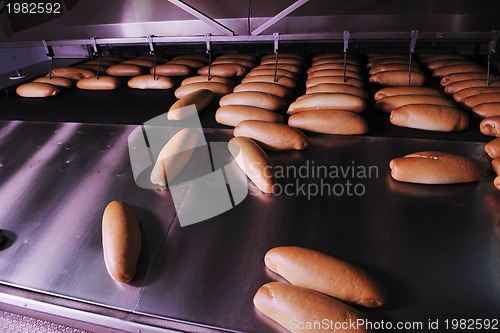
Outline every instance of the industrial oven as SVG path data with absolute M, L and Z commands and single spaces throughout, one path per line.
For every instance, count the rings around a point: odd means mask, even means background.
M 4 1 L 0 2 L 0 225 L 3 235 L 0 252 L 0 313 L 4 332 L 174 332 L 237 332 L 254 333 L 287 332 L 284 328 L 257 311 L 252 300 L 257 290 L 267 282 L 284 280 L 265 267 L 264 254 L 273 247 L 288 245 L 310 248 L 353 263 L 374 275 L 387 289 L 390 301 L 380 309 L 358 309 L 375 324 L 374 331 L 424 332 L 453 331 L 471 327 L 480 332 L 500 330 L 500 196 L 483 146 L 494 138 L 479 132 L 480 119 L 471 115 L 468 129 L 446 133 L 393 126 L 388 114 L 375 109 L 374 93 L 382 87 L 368 81 L 368 54 L 401 55 L 423 65 L 427 87 L 443 89 L 421 61 L 422 54 L 456 54 L 468 57 L 494 76 L 500 71 L 497 41 L 500 35 L 500 14 L 494 1 L 358 1 L 282 0 L 278 1 L 84 0 Z M 178 209 L 193 212 L 219 199 L 209 192 L 200 197 L 188 184 L 175 193 L 170 188 L 154 189 L 139 186 L 130 160 L 134 152 L 130 139 L 148 121 L 166 113 L 176 100 L 174 93 L 180 82 L 176 77 L 174 88 L 165 90 L 136 90 L 125 85 L 110 91 L 94 91 L 71 88 L 49 98 L 22 98 L 15 93 L 17 86 L 46 75 L 52 68 L 74 66 L 109 56 L 128 58 L 146 56 L 170 59 L 178 55 L 196 54 L 214 59 L 221 54 L 244 54 L 260 57 L 285 53 L 301 55 L 308 67 L 316 54 L 333 53 L 360 59 L 367 97 L 363 115 L 369 127 L 367 134 L 351 136 L 306 133 L 310 144 L 306 150 L 267 153 L 274 166 L 282 167 L 281 184 L 291 184 L 291 192 L 264 195 L 248 181 L 248 195 L 224 210 L 198 223 L 181 226 Z M 103 260 L 101 226 L 103 210 L 111 200 L 124 200 L 134 209 L 139 221 L 143 239 L 136 277 L 129 283 L 118 283 L 109 277 Z M 426 149 L 471 156 L 485 169 L 478 182 L 450 185 L 427 185 L 402 183 L 390 178 L 389 160 Z M 217 122 L 214 115 L 219 106 L 217 98 L 198 116 L 207 143 L 227 143 L 233 136 L 233 128 Z M 305 74 L 300 74 L 287 106 L 306 92 Z M 323 193 L 321 183 L 331 190 Z M 328 167 L 329 173 L 318 173 Z

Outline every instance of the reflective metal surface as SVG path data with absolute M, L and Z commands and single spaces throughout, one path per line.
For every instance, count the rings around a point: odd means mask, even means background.
M 440 150 L 467 155 L 484 161 L 483 143 L 418 139 L 311 135 L 309 150 L 270 153 L 270 158 L 280 171 L 279 180 L 284 193 L 280 196 L 264 195 L 249 183 L 250 195 L 238 206 L 210 220 L 180 228 L 168 190 L 144 190 L 135 185 L 128 158 L 127 136 L 136 126 L 19 122 L 0 122 L 0 226 L 7 238 L 0 253 L 0 280 L 2 284 L 125 311 L 136 315 L 235 332 L 281 332 L 285 331 L 258 313 L 251 302 L 254 294 L 263 283 L 281 279 L 264 268 L 263 257 L 266 251 L 279 245 L 298 245 L 318 250 L 344 259 L 363 267 L 379 279 L 388 289 L 391 301 L 384 309 L 362 311 L 373 320 L 398 321 L 423 321 L 452 318 L 496 318 L 500 307 L 500 195 L 492 186 L 492 174 L 486 174 L 478 183 L 446 186 L 428 186 L 398 183 L 390 178 L 388 164 L 390 159 L 420 150 Z M 132 205 L 140 220 L 144 243 L 137 278 L 132 285 L 117 284 L 107 275 L 102 258 L 100 221 L 104 207 L 111 200 L 123 200 Z M 207 142 L 226 141 L 231 138 L 231 130 L 205 129 Z M 187 189 L 182 205 L 189 209 L 191 189 Z

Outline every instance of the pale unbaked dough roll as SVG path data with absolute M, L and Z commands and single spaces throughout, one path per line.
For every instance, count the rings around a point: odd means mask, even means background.
M 173 88 L 175 84 L 173 80 L 169 77 L 158 75 L 155 76 L 151 74 L 142 75 L 136 76 L 130 79 L 127 83 L 128 87 L 136 89 L 169 89 Z
M 445 87 L 452 83 L 466 80 L 479 79 L 483 79 L 485 84 L 486 84 L 487 76 L 486 72 L 464 72 L 462 73 L 456 73 L 445 76 L 441 78 L 440 82 L 441 86 Z M 492 75 L 489 77 L 493 80 L 499 80 L 498 76 L 494 75 Z
M 215 98 L 216 95 L 211 91 L 206 89 L 198 89 L 184 96 L 174 103 L 169 110 L 167 117 L 170 120 L 181 120 L 189 117 L 193 115 L 195 111 L 188 108 L 184 108 L 193 104 L 196 108 L 196 112 L 200 112 L 206 108 Z
M 391 112 L 390 121 L 394 125 L 411 128 L 426 130 L 447 132 L 464 130 L 468 127 L 469 121 L 467 114 L 457 108 L 445 106 L 424 104 L 412 104 L 398 107 Z
M 500 80 L 492 81 L 490 85 L 487 85 L 486 79 L 463 79 L 465 80 L 460 80 L 449 84 L 444 87 L 444 90 L 446 94 L 453 94 L 465 89 L 473 87 L 492 87 L 494 86 L 499 87 L 500 85 Z
M 289 126 L 295 127 L 305 131 L 325 134 L 354 135 L 365 134 L 369 129 L 368 125 L 364 118 L 357 114 L 349 111 L 327 110 L 316 110 L 312 111 L 301 112 L 290 116 L 288 122 Z
M 187 66 L 188 65 L 176 64 L 162 64 L 156 66 L 156 74 L 158 75 L 171 76 L 186 76 L 190 74 L 191 72 L 191 67 Z M 154 74 L 155 70 L 155 68 L 151 68 L 150 70 L 150 74 Z
M 102 221 L 102 241 L 104 261 L 107 270 L 110 276 L 116 281 L 125 283 L 129 282 L 134 278 L 138 261 L 141 251 L 142 243 L 140 226 L 133 211 L 126 203 L 118 201 L 111 201 L 104 210 Z
M 475 115 L 481 118 L 486 118 L 494 116 L 500 116 L 500 104 L 499 102 L 495 102 L 493 103 L 485 103 L 474 106 L 472 110 Z
M 316 251 L 300 247 L 290 246 L 284 246 L 271 249 L 266 254 L 264 260 L 267 267 L 272 271 L 281 276 L 294 285 L 311 289 L 336 298 L 349 303 L 371 308 L 377 308 L 383 306 L 387 301 L 387 291 L 378 281 L 365 271 L 355 266 L 344 261 Z
M 240 168 L 257 187 L 261 191 L 265 193 L 273 193 L 273 186 L 275 182 L 273 171 L 273 167 L 267 155 L 261 147 L 251 139 L 246 137 L 235 137 L 230 140 L 227 147 Z
M 183 128 L 173 136 L 170 139 L 161 150 L 154 165 L 150 176 L 150 180 L 154 185 L 165 186 L 172 183 L 185 167 L 191 158 L 197 146 L 199 138 L 199 133 L 197 129 L 189 128 Z
M 377 101 L 385 97 L 395 96 L 402 95 L 423 95 L 432 96 L 443 97 L 443 93 L 437 89 L 428 87 L 411 87 L 408 86 L 404 87 L 386 87 L 379 90 L 375 93 L 374 98 Z
M 222 97 L 220 101 L 220 106 L 235 105 L 246 105 L 259 107 L 274 111 L 280 110 L 286 108 L 286 103 L 284 99 L 268 93 L 249 91 L 244 92 L 238 92 L 229 94 Z
M 435 77 L 442 77 L 457 73 L 476 72 L 485 72 L 484 68 L 478 65 L 474 64 L 466 64 L 464 65 L 452 65 L 441 67 L 433 71 L 432 75 Z
M 408 71 L 400 70 L 394 70 L 392 71 L 380 72 L 370 76 L 369 82 L 387 86 L 422 86 L 425 82 L 426 78 L 424 73 L 412 71 L 411 76 L 411 83 L 408 82 Z
M 181 82 L 181 86 L 184 85 L 193 83 L 204 82 L 214 82 L 223 83 L 227 85 L 234 86 L 234 81 L 230 78 L 221 77 L 215 76 L 211 76 L 209 81 L 208 76 L 204 75 L 206 76 L 193 76 L 185 79 Z
M 492 136 L 499 137 L 500 135 L 500 116 L 494 116 L 483 119 L 480 124 L 480 129 L 481 133 L 488 136 Z
M 462 102 L 465 98 L 476 95 L 480 94 L 489 93 L 495 93 L 500 94 L 500 86 L 481 86 L 479 87 L 472 87 L 464 89 L 458 91 L 453 94 L 453 99 L 457 102 Z
M 470 108 L 474 108 L 477 105 L 485 103 L 499 103 L 500 101 L 500 93 L 491 92 L 489 93 L 480 93 L 476 95 L 469 96 L 463 99 L 462 102 L 465 105 Z
M 257 120 L 246 120 L 239 123 L 234 130 L 234 137 L 247 137 L 252 139 L 258 143 L 262 147 L 267 150 L 276 150 L 280 151 L 287 150 L 305 150 L 308 146 L 308 139 L 301 131 L 293 127 L 283 124 Z
M 266 75 L 274 75 L 276 72 L 276 76 L 284 76 L 289 77 L 293 79 L 297 79 L 297 75 L 292 72 L 288 70 L 282 69 L 277 69 L 276 71 L 273 69 L 256 69 L 258 70 L 253 70 L 248 73 L 247 77 L 253 76 Z
M 320 70 L 312 72 L 308 74 L 308 79 L 315 78 L 315 77 L 334 76 L 338 76 L 343 77 L 345 72 L 341 69 L 327 69 L 325 70 Z M 364 79 L 363 75 L 357 72 L 351 71 L 346 70 L 345 73 L 346 77 L 354 78 L 359 80 L 363 80 Z
M 275 112 L 265 109 L 253 106 L 241 105 L 230 105 L 221 107 L 217 110 L 215 114 L 215 118 L 217 122 L 224 125 L 236 127 L 239 123 L 245 120 L 257 120 L 278 123 L 283 123 L 283 117 L 279 114 Z
M 77 82 L 77 88 L 84 90 L 112 90 L 117 89 L 120 85 L 120 81 L 118 78 L 110 76 L 100 76 L 99 78 L 95 77 L 90 77 L 82 79 Z
M 247 76 L 241 81 L 242 83 L 257 82 L 267 82 L 276 83 L 284 86 L 290 89 L 294 89 L 295 88 L 297 83 L 295 79 L 289 77 L 283 76 L 277 76 L 275 79 L 274 75 L 260 75 L 256 76 Z
M 403 105 L 420 104 L 427 104 L 454 107 L 455 103 L 443 97 L 424 95 L 396 95 L 387 97 L 377 100 L 375 105 L 377 109 L 386 112 L 390 112 L 395 109 Z
M 266 82 L 246 82 L 248 83 L 243 83 L 234 87 L 233 92 L 241 92 L 250 91 L 263 92 L 275 95 L 281 98 L 286 98 L 292 95 L 291 90 L 286 87 L 276 83 Z
M 316 94 L 305 95 L 307 96 L 292 103 L 288 109 L 288 114 L 294 114 L 300 112 L 312 110 L 339 110 L 355 112 L 359 113 L 365 110 L 366 106 L 366 102 L 361 98 L 355 95 L 339 93 L 314 93 Z
M 195 91 L 204 89 L 209 90 L 217 96 L 223 96 L 231 92 L 233 88 L 233 86 L 218 82 L 196 82 L 198 83 L 193 83 L 182 85 L 175 90 L 175 95 L 178 99 L 183 97 Z
M 354 78 L 348 77 L 344 82 L 344 80 L 343 76 L 327 76 L 325 77 L 318 77 L 307 79 L 306 84 L 306 88 L 308 88 L 321 84 L 329 83 L 342 84 L 351 85 L 356 87 L 363 88 L 365 85 L 365 81 Z
M 326 62 L 324 63 L 318 64 L 310 67 L 307 71 L 307 75 L 317 71 L 328 70 L 332 70 L 336 69 L 339 70 L 343 70 L 345 65 L 341 62 Z M 348 71 L 357 72 L 355 73 L 360 73 L 360 67 L 355 65 L 346 63 L 345 69 Z
M 53 76 L 52 78 L 45 76 L 37 78 L 32 82 L 43 83 L 47 83 L 55 86 L 59 88 L 71 88 L 75 86 L 75 81 L 71 79 L 64 77 L 57 77 Z
M 144 73 L 144 67 L 132 64 L 119 64 L 108 67 L 105 72 L 109 75 L 116 76 L 135 76 L 140 75 Z
M 210 75 L 218 76 L 223 77 L 238 77 L 243 76 L 248 72 L 244 66 L 237 64 L 215 64 L 210 66 Z M 208 66 L 205 66 L 201 68 L 196 72 L 200 75 L 208 75 Z
M 497 138 L 485 144 L 484 149 L 490 158 L 494 159 L 500 157 L 500 138 Z
M 319 93 L 345 93 L 357 96 L 364 99 L 368 99 L 368 93 L 365 89 L 349 85 L 332 83 L 326 83 L 322 84 L 319 84 L 306 89 L 306 95 L 310 94 Z
M 347 333 L 351 332 L 362 333 L 369 332 L 362 324 L 356 329 L 350 329 L 352 323 L 361 322 L 363 319 L 362 315 L 355 309 L 339 301 L 313 290 L 284 283 L 278 282 L 272 282 L 266 284 L 259 289 L 253 298 L 253 302 L 256 308 L 262 313 L 293 333 L 322 333 L 343 332 Z M 316 322 L 322 323 L 324 322 L 332 324 L 321 328 L 309 329 L 300 327 L 306 323 L 313 323 Z M 335 325 L 347 327 L 344 331 L 335 329 Z
M 45 97 L 54 96 L 59 94 L 59 89 L 54 85 L 46 83 L 36 82 L 26 83 L 21 85 L 16 88 L 16 92 L 19 96 L 24 97 L 34 98 L 39 97 Z
M 406 64 L 381 64 L 379 65 L 373 66 L 369 71 L 369 75 L 373 75 L 381 72 L 394 71 L 408 71 L 408 67 L 410 67 Z M 420 67 L 416 65 L 412 65 L 412 71 L 421 72 Z
M 478 180 L 482 174 L 481 169 L 477 161 L 471 158 L 464 156 L 441 152 L 431 151 L 425 151 L 410 154 L 400 158 L 396 158 L 390 161 L 391 176 L 398 181 L 425 184 L 449 184 L 474 182 Z

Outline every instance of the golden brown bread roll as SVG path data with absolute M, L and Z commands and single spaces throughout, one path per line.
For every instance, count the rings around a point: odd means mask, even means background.
M 150 177 L 150 181 L 154 184 L 161 186 L 166 186 L 172 183 L 185 167 L 191 158 L 197 146 L 200 132 L 192 128 L 183 128 L 173 136 L 170 139 L 161 150 L 153 167 Z
M 318 54 L 312 57 L 311 61 L 314 62 L 325 59 L 329 60 L 330 59 L 339 59 L 343 61 L 344 57 L 344 53 L 338 52 L 339 53 L 331 52 L 326 52 L 328 53 L 324 53 Z M 347 54 L 347 60 L 358 60 L 358 56 L 351 54 Z
M 223 77 L 238 77 L 243 76 L 248 72 L 244 66 L 237 64 L 213 64 L 210 69 L 210 75 L 218 76 Z M 199 69 L 197 73 L 200 75 L 208 75 L 208 66 L 204 66 Z
M 280 52 L 279 54 L 279 58 L 292 58 L 300 60 L 303 60 L 303 56 L 298 54 L 292 53 L 288 53 Z M 276 56 L 275 54 L 268 54 L 261 57 L 261 60 L 270 60 L 268 59 L 274 60 Z
M 154 61 L 155 57 L 157 62 L 158 63 L 162 63 L 166 62 L 166 58 L 162 57 L 163 56 L 147 54 L 145 55 L 136 56 L 136 57 L 132 59 L 141 60 L 147 60 L 155 62 Z
M 56 68 L 53 68 L 51 72 L 52 76 L 61 77 L 65 77 L 70 79 L 77 80 L 84 78 L 92 77 L 96 75 L 95 71 L 87 69 L 75 67 L 60 67 Z M 50 73 L 45 76 L 49 76 Z
M 208 64 L 209 60 L 207 55 L 197 54 L 185 54 L 181 55 L 178 55 L 174 57 L 171 61 L 173 60 L 177 61 L 178 60 L 193 60 L 198 62 L 197 64 L 201 62 L 203 64 Z
M 94 64 L 81 64 L 76 66 L 78 68 L 90 70 L 96 73 L 96 75 L 99 70 L 99 73 L 105 73 L 105 72 L 109 66 L 98 65 Z
M 336 69 L 339 70 L 343 70 L 345 65 L 341 62 L 324 62 L 310 67 L 307 71 L 307 74 L 310 74 L 316 71 L 328 70 L 332 70 Z M 345 69 L 348 71 L 352 71 L 358 73 L 360 72 L 360 67 L 355 65 L 346 63 Z
M 276 83 L 268 82 L 246 82 L 248 83 L 243 83 L 234 87 L 233 92 L 240 92 L 249 91 L 264 92 L 275 95 L 283 99 L 292 95 L 291 90 L 286 87 Z
M 40 77 L 35 79 L 33 82 L 43 83 L 47 83 L 55 86 L 59 88 L 71 88 L 75 86 L 75 81 L 71 79 L 64 77 L 57 77 L 53 76 L 52 78 L 45 76 L 44 77 Z
M 102 60 L 101 58 L 100 62 L 98 59 L 94 59 L 89 61 L 88 61 L 84 64 L 87 65 L 99 65 L 104 67 L 108 67 L 116 64 L 118 63 L 113 61 L 107 60 Z
M 341 69 L 324 69 L 326 70 L 322 70 L 314 71 L 308 74 L 308 79 L 315 78 L 315 77 L 334 76 L 338 76 L 343 77 L 345 72 Z M 345 73 L 346 77 L 354 78 L 360 80 L 364 80 L 363 75 L 357 72 L 351 71 L 346 70 Z
M 16 88 L 16 92 L 19 96 L 24 97 L 34 98 L 39 97 L 47 97 L 56 95 L 60 92 L 58 88 L 54 85 L 46 83 L 36 82 L 26 83 L 21 85 Z
M 184 107 L 191 105 L 194 105 L 197 112 L 200 112 L 208 106 L 214 100 L 216 95 L 212 91 L 205 89 L 199 89 L 185 95 L 173 104 L 169 110 L 167 117 L 170 120 L 181 120 L 189 117 L 193 115 L 193 110 Z
M 373 75 L 381 72 L 392 71 L 396 70 L 397 71 L 408 71 L 408 64 L 397 64 L 391 63 L 389 64 L 381 64 L 373 66 L 369 71 L 369 75 Z M 412 65 L 412 71 L 421 72 L 420 67 L 417 65 Z
M 370 62 L 381 60 L 390 59 L 401 59 L 407 61 L 408 61 L 408 56 L 407 54 L 393 53 L 369 53 L 371 54 L 367 54 L 367 60 Z
M 441 152 L 429 151 L 424 151 L 410 154 L 400 158 L 396 158 L 390 161 L 391 176 L 398 181 L 425 184 L 449 184 L 474 182 L 478 180 L 482 174 L 481 169 L 477 161 L 471 158 L 464 156 Z
M 468 126 L 469 122 L 469 118 L 464 112 L 457 108 L 453 107 L 437 105 L 421 104 L 413 104 L 409 105 L 404 105 L 396 108 L 391 112 L 390 121 L 393 124 L 399 126 L 424 130 L 448 132 L 465 130 Z
M 474 62 L 470 60 L 452 59 L 442 59 L 440 60 L 432 61 L 428 63 L 427 62 L 427 67 L 431 70 L 436 70 L 436 69 L 448 66 L 457 65 L 470 65 L 475 64 Z
M 273 186 L 275 182 L 273 171 L 273 167 L 267 155 L 261 147 L 251 139 L 246 137 L 235 137 L 230 140 L 227 147 L 240 168 L 257 187 L 261 191 L 265 193 L 273 193 Z
M 77 88 L 84 90 L 112 90 L 116 89 L 120 86 L 120 82 L 118 78 L 110 76 L 102 76 L 98 77 L 94 77 L 90 77 L 82 79 L 77 82 Z
M 481 93 L 464 98 L 462 101 L 463 104 L 470 108 L 474 108 L 477 105 L 485 103 L 499 103 L 500 101 L 500 93 L 490 92 L 486 92 L 488 93 Z
M 154 66 L 154 62 L 151 60 L 142 59 L 138 59 L 134 58 L 135 59 L 124 60 L 126 61 L 121 62 L 121 64 L 130 64 L 148 68 L 152 68 Z
M 306 94 L 323 93 L 345 93 L 357 96 L 364 99 L 368 98 L 368 92 L 361 88 L 349 85 L 344 84 L 328 83 L 319 84 L 306 89 Z
M 305 150 L 308 146 L 308 139 L 302 132 L 295 128 L 284 124 L 270 122 L 258 120 L 246 120 L 239 123 L 235 128 L 233 133 L 235 137 L 247 137 L 252 139 L 256 142 L 263 148 L 267 150 L 276 150 L 280 151 L 287 150 Z
M 238 125 L 241 121 L 248 120 L 257 120 L 278 123 L 283 123 L 283 117 L 279 114 L 275 112 L 265 109 L 253 106 L 241 105 L 230 105 L 221 107 L 216 111 L 215 118 L 218 123 L 234 127 Z
M 408 86 L 404 87 L 386 87 L 379 90 L 375 93 L 374 98 L 377 101 L 385 97 L 395 96 L 402 95 L 423 95 L 432 96 L 443 97 L 443 93 L 435 88 L 425 87 L 413 87 Z
M 368 125 L 364 118 L 357 114 L 349 111 L 327 110 L 315 110 L 293 114 L 288 121 L 289 126 L 295 127 L 305 131 L 327 134 L 350 135 L 354 135 L 365 134 L 369 129 Z
M 304 61 L 301 59 L 294 58 L 290 57 L 286 57 L 279 55 L 277 63 L 280 64 L 287 64 L 302 67 L 304 66 Z M 271 58 L 267 58 L 263 57 L 261 60 L 260 64 L 263 65 L 273 65 L 276 63 L 276 59 L 272 57 Z
M 158 75 L 171 76 L 186 76 L 190 74 L 191 72 L 191 67 L 187 66 L 188 65 L 176 64 L 162 64 L 156 66 L 156 74 Z M 155 68 L 151 68 L 150 70 L 150 74 L 154 74 L 155 70 Z
M 363 333 L 368 332 L 362 324 L 355 328 L 350 328 L 350 323 L 361 323 L 364 321 L 362 315 L 355 309 L 339 301 L 318 292 L 305 288 L 279 282 L 272 282 L 264 285 L 258 290 L 254 297 L 253 302 L 256 308 L 265 315 L 278 323 L 292 333 L 305 333 L 309 332 L 320 333 L 345 332 L 352 332 Z M 313 329 L 301 327 L 307 324 L 312 325 L 315 323 L 328 323 L 324 326 L 316 327 Z M 341 326 L 345 324 L 345 329 L 335 329 L 336 324 Z
M 450 84 L 456 82 L 467 80 L 478 79 L 483 79 L 485 84 L 486 84 L 487 75 L 486 72 L 464 72 L 460 73 L 456 73 L 445 76 L 441 78 L 440 82 L 441 86 L 445 87 Z M 492 75 L 490 76 L 492 80 L 498 80 L 498 77 L 496 75 Z
M 136 217 L 132 210 L 126 203 L 118 201 L 111 201 L 104 210 L 102 221 L 102 242 L 105 265 L 110 276 L 116 281 L 126 283 L 131 281 L 135 277 L 137 264 L 141 251 L 142 244 L 140 227 Z
M 312 61 L 311 66 L 312 67 L 320 66 L 328 64 L 342 64 L 343 67 L 344 61 L 343 56 L 340 58 L 333 57 L 314 60 Z M 358 69 L 361 65 L 360 66 L 360 62 L 358 59 L 354 59 L 348 56 L 346 60 L 346 64 L 358 67 Z
M 124 59 L 126 58 L 114 56 L 108 55 L 106 56 L 101 56 L 101 60 L 109 61 L 117 63 L 119 63 L 127 59 Z
M 422 95 L 396 95 L 387 97 L 377 100 L 375 105 L 377 109 L 386 112 L 390 112 L 395 109 L 403 105 L 420 104 L 424 104 L 439 105 L 444 106 L 455 107 L 455 103 L 443 97 L 436 96 Z
M 108 67 L 105 72 L 109 75 L 116 76 L 135 76 L 143 74 L 144 70 L 144 67 L 132 64 L 119 64 Z
M 185 65 L 193 69 L 193 70 L 197 70 L 205 66 L 207 62 L 199 60 L 192 58 L 185 57 L 179 58 L 175 58 L 167 62 L 167 64 L 178 64 Z
M 274 95 L 268 93 L 249 91 L 239 92 L 229 94 L 222 97 L 220 101 L 220 106 L 235 105 L 246 105 L 259 107 L 270 110 L 275 111 L 283 109 L 286 107 L 286 102 L 281 98 Z
M 142 75 L 136 76 L 130 79 L 127 83 L 128 87 L 136 89 L 170 89 L 174 87 L 175 83 L 171 78 L 165 76 L 157 75 L 155 76 L 151 74 Z
M 432 75 L 435 77 L 442 77 L 457 73 L 476 72 L 485 72 L 484 68 L 478 65 L 474 64 L 463 64 L 461 65 L 452 65 L 441 67 L 433 71 Z
M 287 70 L 297 75 L 301 74 L 304 70 L 300 67 L 295 65 L 289 64 L 278 64 L 277 69 L 282 69 Z M 253 71 L 257 70 L 266 69 L 270 69 L 274 70 L 276 65 L 272 64 L 267 64 L 269 65 L 259 65 L 255 67 L 252 69 Z
M 409 62 L 407 57 L 405 58 L 399 58 L 395 57 L 397 58 L 384 58 L 371 61 L 368 62 L 367 67 L 368 68 L 370 69 L 377 66 L 381 65 L 392 64 L 396 65 L 396 64 L 409 66 Z M 416 64 L 414 63 L 414 65 L 418 65 Z
M 234 58 L 225 58 L 223 59 L 217 59 L 212 62 L 212 65 L 219 65 L 234 64 L 242 66 L 248 69 L 252 68 L 256 66 L 255 62 L 244 59 Z
M 297 79 L 297 75 L 292 72 L 288 70 L 282 69 L 278 69 L 275 71 L 274 69 L 256 69 L 258 70 L 253 70 L 248 73 L 247 77 L 253 76 L 266 75 L 273 75 L 273 77 L 276 71 L 276 77 L 277 76 L 284 76 L 289 77 L 293 79 Z
M 292 78 L 284 76 L 277 76 L 275 79 L 274 75 L 259 75 L 257 76 L 247 76 L 240 82 L 242 83 L 257 82 L 265 82 L 276 83 L 286 87 L 290 89 L 294 89 L 296 86 L 296 80 Z
M 365 81 L 354 78 L 347 77 L 346 81 L 345 82 L 343 76 L 327 76 L 325 77 L 318 77 L 307 79 L 306 84 L 306 88 L 310 88 L 317 85 L 321 84 L 330 83 L 350 85 L 360 88 L 363 88 L 365 85 Z
M 292 246 L 283 246 L 274 248 L 268 251 L 265 256 L 265 264 L 272 271 L 281 276 L 294 285 L 314 290 L 349 303 L 371 308 L 377 308 L 383 306 L 387 301 L 387 291 L 378 281 L 365 271 L 355 266 L 344 261 L 316 251 L 304 248 Z
M 408 71 L 400 70 L 393 70 L 391 71 L 380 72 L 370 76 L 369 82 L 387 86 L 422 86 L 425 82 L 426 78 L 424 73 L 412 71 L 411 76 L 411 83 L 408 82 Z
M 226 59 L 242 59 L 250 61 L 256 63 L 257 61 L 257 59 L 255 55 L 249 54 L 240 53 L 237 53 L 233 54 L 226 54 L 220 55 L 216 58 L 217 60 Z
M 466 98 L 475 95 L 486 93 L 495 93 L 500 94 L 500 87 L 498 86 L 481 86 L 479 87 L 472 87 L 463 89 L 454 93 L 453 95 L 453 99 L 457 102 L 461 102 Z
M 316 94 L 305 95 L 305 97 L 290 104 L 288 110 L 288 114 L 294 114 L 300 112 L 312 110 L 340 110 L 361 113 L 366 107 L 366 102 L 360 97 L 353 95 L 341 93 L 314 93 Z
M 463 79 L 465 80 L 460 80 L 449 84 L 444 87 L 444 90 L 446 94 L 453 94 L 465 89 L 473 87 L 479 87 L 500 86 L 500 81 L 496 80 L 497 81 L 492 81 L 490 85 L 487 85 L 486 79 Z
M 483 119 L 480 124 L 480 130 L 482 134 L 489 136 L 494 136 L 499 137 L 500 135 L 500 116 L 494 116 Z
M 424 63 L 429 63 L 434 61 L 443 60 L 466 60 L 469 58 L 468 57 L 464 55 L 454 54 L 429 54 L 425 55 L 420 55 L 420 60 Z
M 195 91 L 204 89 L 209 90 L 217 96 L 223 96 L 231 92 L 233 88 L 233 86 L 222 83 L 209 81 L 211 82 L 199 82 L 195 83 L 185 84 L 179 87 L 175 91 L 175 96 L 179 99 Z
M 234 83 L 235 84 L 233 80 L 229 78 L 215 76 L 211 76 L 210 80 L 208 80 L 208 76 L 204 75 L 206 76 L 193 76 L 185 79 L 181 82 L 181 86 L 184 85 L 193 83 L 204 82 L 216 82 L 223 83 L 227 85 L 234 86 Z
M 493 103 L 485 103 L 474 106 L 472 110 L 474 114 L 480 118 L 486 118 L 496 116 L 500 116 L 500 104 L 499 102 L 495 102 Z
M 500 138 L 497 138 L 485 144 L 484 149 L 490 158 L 494 159 L 500 157 Z

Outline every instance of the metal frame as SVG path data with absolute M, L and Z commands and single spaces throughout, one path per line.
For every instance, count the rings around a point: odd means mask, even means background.
M 259 35 L 264 31 L 275 24 L 300 7 L 309 1 L 310 0 L 297 0 L 296 2 L 289 6 L 260 26 L 251 32 L 251 35 Z

